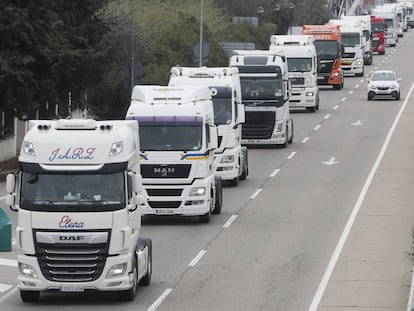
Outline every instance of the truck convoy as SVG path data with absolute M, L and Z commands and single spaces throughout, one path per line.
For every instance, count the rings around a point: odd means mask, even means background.
M 291 95 L 291 88 L 287 73 L 287 66 L 285 57 L 278 55 L 272 51 L 258 50 L 235 50 L 233 55 L 230 59 L 230 67 L 238 67 L 242 91 L 242 100 L 245 107 L 245 122 L 242 128 L 242 143 L 246 145 L 252 144 L 265 145 L 270 145 L 286 147 L 293 139 L 293 120 L 290 118 L 288 101 Z
M 17 284 L 21 298 L 25 302 L 37 301 L 41 291 L 68 292 L 83 292 L 92 290 L 105 291 L 117 291 L 121 300 L 131 300 L 135 299 L 137 284 L 150 285 L 152 269 L 152 240 L 140 237 L 141 217 L 138 206 L 145 202 L 145 198 L 140 174 L 139 153 L 138 124 L 133 121 L 61 120 L 54 121 L 46 120 L 29 121 L 29 129 L 24 138 L 19 158 L 20 170 L 17 174 L 9 174 L 6 179 L 6 188 L 9 194 L 5 199 L 6 204 L 13 210 L 18 212 L 16 235 L 18 270 Z
M 291 96 L 289 99 L 289 106 L 291 110 L 297 108 L 304 108 L 310 112 L 314 112 L 319 109 L 319 90 L 317 84 L 317 70 L 318 66 L 317 53 L 314 44 L 314 37 L 306 35 L 271 35 L 269 49 L 270 50 L 277 54 L 285 56 L 288 64 L 288 77 L 292 87 Z
M 171 69 L 170 86 L 191 85 L 204 85 L 210 87 L 214 110 L 214 122 L 218 130 L 218 147 L 214 152 L 215 157 L 214 162 L 214 174 L 221 177 L 222 180 L 229 181 L 232 185 L 236 186 L 239 180 L 245 180 L 248 174 L 248 158 L 247 147 L 241 145 L 241 133 L 242 125 L 245 120 L 245 113 L 241 98 L 241 91 L 240 80 L 237 68 L 223 67 L 182 67 L 176 66 Z
M 386 26 L 385 31 L 385 44 L 390 46 L 395 47 L 398 40 L 398 27 L 399 29 L 397 18 L 397 13 L 395 7 L 385 6 L 375 6 L 371 11 L 371 15 L 384 18 Z
M 332 85 L 335 90 L 339 90 L 343 88 L 344 82 L 344 76 L 341 67 L 341 58 L 342 52 L 341 35 L 339 26 L 331 25 L 303 25 L 302 30 L 302 35 L 313 35 L 315 39 L 314 43 L 318 56 L 318 71 L 317 75 L 318 81 L 318 85 Z
M 397 4 L 398 3 L 406 7 L 406 13 L 407 27 L 409 27 L 413 28 L 414 26 L 414 13 L 413 8 L 414 4 L 414 0 L 397 0 Z
M 342 17 L 341 15 L 341 20 L 350 21 L 357 21 L 354 25 L 354 27 L 360 28 L 362 32 L 362 36 L 364 40 L 365 43 L 364 48 L 364 54 L 363 56 L 365 65 L 371 65 L 373 60 L 372 45 L 371 19 L 371 15 L 357 15 L 353 16 L 349 15 L 343 15 Z
M 138 85 L 133 88 L 131 99 L 131 103 L 126 115 L 126 119 L 138 121 L 140 128 L 139 132 L 141 145 L 141 171 L 143 179 L 143 185 L 148 197 L 146 204 L 141 210 L 142 215 L 167 215 L 198 216 L 200 222 L 205 223 L 209 222 L 212 214 L 220 214 L 222 206 L 222 191 L 221 178 L 214 175 L 214 152 L 217 147 L 217 129 L 214 123 L 214 112 L 210 89 L 206 86 L 194 85 L 182 85 L 175 87 L 152 85 Z
M 386 30 L 385 20 L 383 17 L 379 17 L 371 15 L 370 18 L 371 18 L 371 22 L 372 44 L 372 51 L 377 53 L 380 55 L 384 55 L 385 53 L 385 28 Z
M 350 20 L 339 20 L 331 19 L 328 24 L 334 25 L 338 25 L 340 29 L 342 41 L 342 45 L 344 46 L 344 52 L 342 55 L 341 67 L 345 75 L 364 76 L 364 63 L 365 39 L 363 35 L 360 21 Z

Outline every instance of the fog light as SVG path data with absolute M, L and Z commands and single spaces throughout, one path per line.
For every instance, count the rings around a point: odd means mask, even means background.
M 126 273 L 127 263 L 121 263 L 123 264 L 118 264 L 111 267 L 108 272 L 106 277 L 109 278 L 120 276 Z
M 21 275 L 26 276 L 24 277 L 34 278 L 38 278 L 38 277 L 35 270 L 32 266 L 22 263 L 19 262 L 18 265 L 18 269 Z

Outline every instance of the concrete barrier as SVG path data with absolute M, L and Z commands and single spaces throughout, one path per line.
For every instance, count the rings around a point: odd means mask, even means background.
M 0 251 L 11 251 L 12 249 L 12 226 L 11 221 L 7 214 L 0 207 Z

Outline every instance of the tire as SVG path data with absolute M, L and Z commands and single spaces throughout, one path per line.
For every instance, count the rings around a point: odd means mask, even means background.
M 400 91 L 399 93 L 397 93 L 396 97 L 395 95 L 395 100 L 400 100 Z
M 237 187 L 238 185 L 239 180 L 239 176 L 236 176 L 235 178 L 229 181 L 230 185 L 234 187 Z
M 294 134 L 294 130 L 293 119 L 291 122 L 292 125 L 291 130 L 291 136 L 289 140 L 288 139 L 288 143 L 292 144 L 291 143 L 293 142 Z
M 40 292 L 38 291 L 29 291 L 21 290 L 20 292 L 20 296 L 23 302 L 36 302 L 38 301 L 40 296 Z
M 212 210 L 214 210 L 214 208 L 213 203 L 215 206 L 215 202 L 213 202 L 213 194 L 211 189 L 210 198 L 210 207 L 209 211 L 205 214 L 204 215 L 200 215 L 198 216 L 200 224 L 201 223 L 209 223 L 211 219 Z
M 221 178 L 217 178 L 216 183 L 216 189 L 215 204 L 214 209 L 212 212 L 212 214 L 220 214 L 222 209 L 222 197 L 223 199 L 222 183 Z M 238 176 L 237 179 L 238 181 Z
M 333 87 L 334 90 L 341 90 L 342 86 L 341 84 L 334 84 Z
M 140 279 L 139 284 L 141 286 L 149 286 L 151 282 L 152 272 L 152 243 L 151 239 L 147 238 L 143 238 L 142 240 L 142 244 L 146 247 L 148 248 L 148 259 L 147 272 L 144 277 Z
M 379 55 L 385 55 L 385 51 L 381 51 L 383 52 L 379 52 Z
M 133 285 L 130 289 L 118 292 L 118 297 L 120 301 L 131 301 L 135 300 L 137 291 L 138 280 L 137 282 L 138 276 L 137 264 L 136 257 L 133 262 Z
M 374 97 L 374 95 L 370 92 L 369 94 L 368 92 L 367 98 L 369 101 L 373 99 Z
M 312 107 L 306 107 L 306 110 L 311 113 L 314 113 L 316 110 L 316 106 Z
M 241 175 L 239 176 L 239 180 L 246 180 L 246 179 L 248 175 L 248 156 L 247 147 L 246 149 L 245 156 L 245 160 L 243 169 Z

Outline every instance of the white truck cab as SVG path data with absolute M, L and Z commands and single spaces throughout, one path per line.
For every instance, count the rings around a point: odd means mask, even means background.
M 240 77 L 242 92 L 242 101 L 245 107 L 245 122 L 242 128 L 242 143 L 245 145 L 277 145 L 285 147 L 293 141 L 293 121 L 290 117 L 289 110 L 289 99 L 291 95 L 291 84 L 288 78 L 287 71 L 287 65 L 285 57 L 268 50 L 235 50 L 233 55 L 230 59 L 230 67 L 234 67 L 238 68 Z
M 319 89 L 317 85 L 317 73 L 318 65 L 317 52 L 314 43 L 314 36 L 310 35 L 272 35 L 270 38 L 270 44 L 269 49 L 277 54 L 285 56 L 287 61 L 288 72 L 287 73 L 292 87 L 291 96 L 289 99 L 289 106 L 291 110 L 298 108 L 304 108 L 310 112 L 314 112 L 319 109 Z
M 328 23 L 332 25 L 339 25 L 341 34 L 342 42 L 343 47 L 344 45 L 344 51 L 341 62 L 341 67 L 345 75 L 364 76 L 364 56 L 365 50 L 366 40 L 363 34 L 363 30 L 360 21 L 356 20 L 343 20 L 331 19 Z
M 214 123 L 214 112 L 210 89 L 206 86 L 192 85 L 169 86 L 149 85 L 138 85 L 133 88 L 131 99 L 131 103 L 126 115 L 126 119 L 138 121 L 140 129 L 141 167 L 144 188 L 147 194 L 148 199 L 141 212 L 146 215 L 165 215 L 198 216 L 200 222 L 205 223 L 210 221 L 211 214 L 217 214 L 221 212 L 222 204 L 222 193 L 221 178 L 214 175 L 214 153 L 217 147 L 217 128 Z
M 152 240 L 140 237 L 141 217 L 138 206 L 145 202 L 140 172 L 138 126 L 135 121 L 62 120 L 55 121 L 45 120 L 29 121 L 29 129 L 24 139 L 19 157 L 20 172 L 7 176 L 6 188 L 9 193 L 4 201 L 13 210 L 18 212 L 16 239 L 18 268 L 17 284 L 23 302 L 37 301 L 41 291 L 69 292 L 102 291 L 117 291 L 121 300 L 131 300 L 135 299 L 137 284 L 149 285 L 152 271 Z
M 236 186 L 239 180 L 246 180 L 248 173 L 248 158 L 247 147 L 241 145 L 241 129 L 245 119 L 244 107 L 241 98 L 241 93 L 240 80 L 237 68 L 223 67 L 184 67 L 176 66 L 171 69 L 171 74 L 169 84 L 170 86 L 191 85 L 204 85 L 210 88 L 214 109 L 214 122 L 218 129 L 218 148 L 214 151 L 215 156 L 214 165 L 215 171 L 215 175 L 220 176 L 222 180 L 229 181 L 232 185 Z

